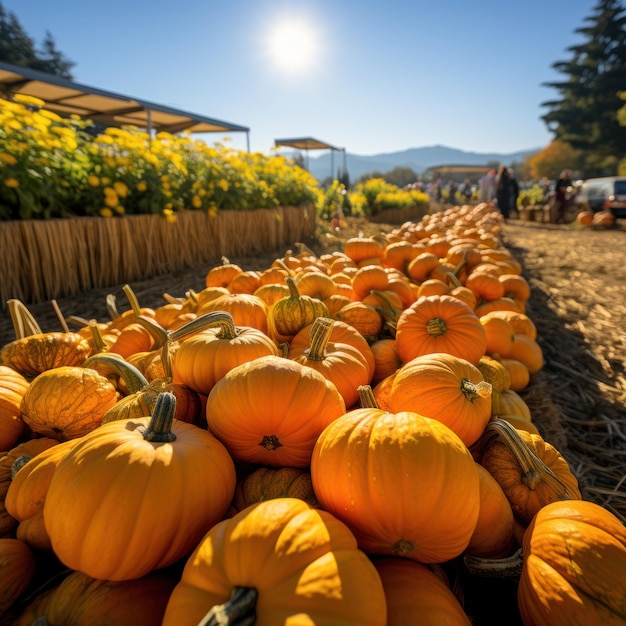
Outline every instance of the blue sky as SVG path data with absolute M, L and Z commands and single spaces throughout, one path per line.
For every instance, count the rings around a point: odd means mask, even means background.
M 250 127 L 250 150 L 270 153 L 276 138 L 314 136 L 355 154 L 370 155 L 438 144 L 475 152 L 512 152 L 546 146 L 552 138 L 541 118 L 542 103 L 558 94 L 541 84 L 561 77 L 550 68 L 553 62 L 571 58 L 566 48 L 583 40 L 574 32 L 592 12 L 598 0 L 526 0 L 522 3 L 456 0 L 437 2 L 386 0 L 182 0 L 178 2 L 131 0 L 1 0 L 6 11 L 13 12 L 28 35 L 39 45 L 49 30 L 59 49 L 76 64 L 72 71 L 76 82 Z M 233 148 L 246 149 L 245 134 L 234 133 L 229 139 Z M 273 52 L 273 45 L 287 35 L 288 53 Z M 203 136 L 210 143 L 225 139 L 221 133 Z

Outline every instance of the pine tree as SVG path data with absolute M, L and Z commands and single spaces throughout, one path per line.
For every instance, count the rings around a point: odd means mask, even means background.
M 585 151 L 597 161 L 608 158 L 614 161 L 624 156 L 626 149 L 626 128 L 619 126 L 617 112 L 623 103 L 619 96 L 620 91 L 626 89 L 626 11 L 618 0 L 599 0 L 590 17 L 584 18 L 587 25 L 574 30 L 586 40 L 581 44 L 572 46 L 567 49 L 573 55 L 569 61 L 560 61 L 553 64 L 553 68 L 566 76 L 565 80 L 545 83 L 559 92 L 561 99 L 542 103 L 550 110 L 542 118 L 557 139 L 570 144 L 573 148 Z
M 75 64 L 58 51 L 51 34 L 47 31 L 42 50 L 37 50 L 33 39 L 27 35 L 15 15 L 6 11 L 0 2 L 0 61 L 23 67 L 27 67 L 72 80 L 72 76 L 70 70 Z

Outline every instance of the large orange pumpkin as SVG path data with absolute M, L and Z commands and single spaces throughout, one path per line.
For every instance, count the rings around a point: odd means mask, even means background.
M 422 297 L 402 312 L 397 322 L 396 337 L 399 356 L 405 364 L 415 357 L 433 353 L 448 353 L 476 364 L 485 353 L 487 342 L 485 332 L 476 314 L 462 301 L 451 295 Z
M 368 553 L 402 556 L 425 563 L 439 563 L 456 557 L 466 548 L 477 522 L 479 510 L 479 478 L 473 459 L 467 448 L 454 432 L 439 422 L 408 411 L 392 413 L 373 407 L 373 398 L 364 395 L 361 402 L 368 407 L 351 411 L 332 422 L 320 435 L 314 449 L 311 461 L 311 473 L 314 490 L 322 506 L 347 524 L 355 534 L 361 548 Z
M 212 389 L 207 399 L 206 410 L 208 427 L 224 444 L 235 459 L 245 462 L 280 467 L 305 467 L 309 465 L 312 451 L 318 436 L 327 425 L 345 412 L 345 403 L 335 385 L 315 370 L 288 359 L 274 356 L 264 356 L 236 367 L 225 375 Z
M 537 514 L 524 534 L 523 543 L 523 565 L 518 591 L 518 603 L 524 624 L 536 626 L 553 626 L 559 624 L 583 624 L 587 626 L 623 626 L 626 622 L 626 530 L 622 522 L 606 509 L 594 503 L 573 500 L 547 504 Z
M 453 430 L 467 446 L 472 445 L 481 435 L 491 416 L 491 385 L 485 381 L 479 369 L 466 360 L 449 354 L 435 353 L 418 357 L 404 364 L 395 375 L 388 400 L 388 406 L 390 411 L 412 411 L 439 421 Z
M 36 568 L 35 558 L 29 547 L 19 540 L 12 538 L 0 538 L 0 619 L 21 595 L 25 591 L 35 574 Z
M 470 626 L 470 621 L 456 597 L 439 576 L 420 563 L 406 559 L 391 557 L 382 557 L 372 561 L 382 581 L 387 601 L 387 626 L 406 626 L 410 625 L 431 626 Z
M 25 425 L 21 417 L 21 401 L 29 386 L 29 382 L 20 374 L 12 368 L 0 365 L 0 451 L 4 451 L 13 447 L 23 433 Z
M 95 578 L 116 581 L 136 578 L 175 562 L 190 552 L 201 538 L 226 512 L 234 494 L 236 479 L 234 464 L 224 447 L 211 433 L 187 423 L 174 420 L 175 396 L 167 391 L 160 395 L 152 416 L 134 420 L 110 422 L 89 433 L 62 459 L 54 473 L 44 505 L 44 520 L 54 552 L 65 565 Z
M 302 499 L 280 498 L 268 500 L 246 508 L 234 517 L 221 522 L 211 529 L 187 561 L 181 580 L 171 595 L 162 626 L 196 626 L 200 623 L 241 623 L 271 626 L 282 624 L 356 624 L 364 626 L 384 626 L 386 622 L 386 601 L 380 578 L 371 562 L 357 547 L 356 541 L 346 526 L 329 513 L 309 507 Z M 216 612 L 221 614 L 222 621 L 216 621 Z M 237 615 L 240 621 L 232 621 L 232 615 Z

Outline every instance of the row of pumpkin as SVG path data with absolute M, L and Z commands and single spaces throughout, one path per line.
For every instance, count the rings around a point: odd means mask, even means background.
M 604 508 L 582 500 L 577 481 L 560 452 L 541 437 L 520 394 L 544 363 L 535 328 L 524 307 L 531 292 L 518 264 L 500 243 L 501 218 L 489 204 L 452 208 L 375 238 L 351 238 L 342 252 L 318 257 L 305 247 L 287 253 L 263 271 L 247 271 L 227 261 L 207 272 L 205 289 L 176 298 L 165 294 L 162 307 L 143 309 L 128 286 L 129 309 L 120 314 L 113 299 L 108 300 L 111 322 L 86 321 L 80 330 L 43 334 L 22 303 L 10 302 L 17 338 L 0 349 L 0 526 L 0 557 L 5 563 L 0 610 L 23 626 L 44 617 L 49 624 L 469 624 L 462 591 L 452 584 L 459 567 L 483 576 L 503 570 L 519 579 L 515 613 L 524 624 L 626 624 L 626 531 L 620 521 Z M 40 594 L 28 593 L 44 553 L 66 567 L 64 579 Z

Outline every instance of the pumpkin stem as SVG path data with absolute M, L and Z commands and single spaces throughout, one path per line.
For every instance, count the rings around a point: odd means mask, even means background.
M 335 321 L 329 318 L 323 317 L 317 317 L 314 322 L 311 331 L 310 346 L 307 355 L 307 360 L 316 361 L 322 361 L 326 356 L 326 348 L 334 327 Z
M 288 276 L 284 279 L 289 289 L 290 297 L 295 298 L 300 298 L 300 294 L 295 281 L 292 276 Z M 291 275 L 293 273 L 290 271 Z
M 56 315 L 61 325 L 63 332 L 69 333 L 70 332 L 66 321 L 63 316 L 57 301 L 54 299 L 50 301 Z
M 479 398 L 487 398 L 491 396 L 492 390 L 492 385 L 486 381 L 482 381 L 477 384 L 467 379 L 462 378 L 461 383 L 461 390 L 467 400 L 471 402 Z
M 198 626 L 251 626 L 256 623 L 256 605 L 258 597 L 258 591 L 252 587 L 235 586 L 228 601 L 221 605 L 215 605 L 199 623 Z
M 455 273 L 451 272 L 446 272 L 446 275 L 450 284 L 454 287 L 459 287 L 463 286 L 462 282 L 460 281 Z
M 28 454 L 23 454 L 16 458 L 13 462 L 11 466 L 11 480 L 14 479 L 19 470 L 27 464 L 33 457 Z
M 136 295 L 132 289 L 127 283 L 122 288 L 122 290 L 126 296 L 135 315 L 137 317 L 141 315 L 141 309 Z
M 113 322 L 121 316 L 117 308 L 116 303 L 116 298 L 114 294 L 108 294 L 105 299 L 107 311 Z
M 447 331 L 447 326 L 444 320 L 440 318 L 433 318 L 426 323 L 426 329 L 429 335 L 436 336 L 440 336 L 444 335 Z
M 106 342 L 98 325 L 95 319 L 88 321 L 87 324 L 92 337 L 96 352 L 99 353 L 103 353 L 108 351 L 110 347 Z
M 362 408 L 379 409 L 373 391 L 370 385 L 360 385 L 357 390 L 359 395 L 360 405 Z
M 176 397 L 172 392 L 163 391 L 157 398 L 150 423 L 143 433 L 144 440 L 159 443 L 176 441 L 176 435 L 171 432 L 172 425 L 176 408 Z
M 519 578 L 521 574 L 523 562 L 522 553 L 522 548 L 519 548 L 515 553 L 510 556 L 500 559 L 487 559 L 478 557 L 474 557 L 467 555 L 463 557 L 464 563 L 470 574 L 483 577 L 508 578 Z
M 267 450 L 272 451 L 277 449 L 283 446 L 276 435 L 265 435 L 259 444 L 261 446 Z
M 42 334 L 42 331 L 35 319 L 25 305 L 19 299 L 8 299 L 7 304 L 17 340 L 33 335 Z
M 401 539 L 392 546 L 392 553 L 399 555 L 406 555 L 415 552 L 416 547 L 413 542 L 406 540 Z
M 93 365 L 101 364 L 105 365 L 114 373 L 123 379 L 128 389 L 130 395 L 143 390 L 149 385 L 148 381 L 140 371 L 134 365 L 119 357 L 104 353 L 93 355 L 84 361 L 82 365 L 83 367 L 95 369 Z
M 162 297 L 166 302 L 168 304 L 184 304 L 185 300 L 184 298 L 176 297 L 173 296 L 167 293 L 163 293 Z
M 519 464 L 522 471 L 522 481 L 529 489 L 534 490 L 542 482 L 558 493 L 561 500 L 577 498 L 570 490 L 554 473 L 527 445 L 514 427 L 505 420 L 497 418 L 490 421 L 484 431 L 483 437 L 487 444 L 494 438 L 500 439 L 511 452 Z
M 205 314 L 189 322 L 176 330 L 168 332 L 169 341 L 172 342 L 180 340 L 190 335 L 216 325 L 221 326 L 220 334 L 220 338 L 229 339 L 233 339 L 238 336 L 231 313 L 223 311 L 216 311 Z

